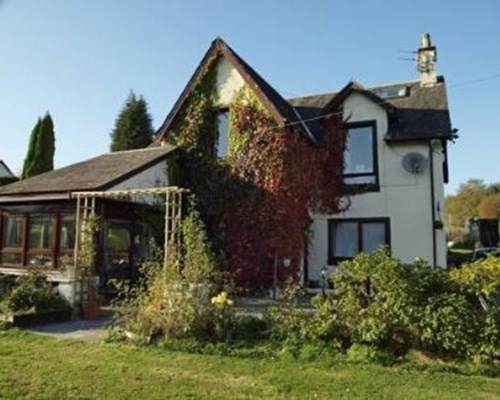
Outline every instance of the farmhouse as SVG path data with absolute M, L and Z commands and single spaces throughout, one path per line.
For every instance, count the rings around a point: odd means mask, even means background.
M 206 218 L 216 229 L 225 228 L 225 256 L 230 269 L 243 277 L 240 282 L 252 282 L 252 286 L 267 286 L 272 279 L 293 275 L 309 287 L 319 287 L 324 275 L 339 262 L 362 252 L 369 252 L 382 244 L 388 245 L 396 258 L 408 262 L 419 256 L 435 266 L 446 267 L 446 243 L 443 229 L 444 211 L 444 185 L 448 180 L 447 145 L 456 136 L 451 126 L 444 78 L 436 74 L 437 51 L 426 33 L 417 52 L 418 80 L 372 87 L 349 81 L 339 92 L 285 99 L 219 37 L 213 42 L 157 133 L 153 145 L 148 149 L 107 154 L 0 188 L 0 273 L 21 273 L 32 264 L 45 268 L 67 297 L 72 298 L 73 279 L 61 271 L 63 256 L 74 257 L 78 232 L 78 192 L 95 193 L 93 207 L 103 219 L 97 259 L 100 278 L 104 280 L 123 264 L 121 274 L 133 275 L 140 261 L 148 256 L 149 226 L 142 216 L 146 205 L 129 196 L 115 199 L 97 194 L 127 189 L 159 188 L 177 184 L 207 195 L 229 187 L 227 176 L 219 186 L 207 182 L 212 179 L 222 179 L 221 171 L 228 171 L 240 181 L 258 187 L 259 191 L 242 197 L 255 217 L 245 219 L 242 210 L 232 210 L 217 220 L 217 207 L 202 195 L 198 202 L 207 209 Z M 263 227 L 267 222 L 259 219 L 260 203 L 248 203 L 256 199 L 269 198 L 268 223 L 278 225 L 267 231 Z M 248 148 L 252 136 L 238 136 L 237 119 L 240 127 L 254 127 L 265 140 Z M 284 226 L 302 232 L 298 240 L 287 241 L 287 231 L 277 229 Z M 243 114 L 253 103 L 263 118 L 258 121 Z M 277 179 L 265 173 L 270 158 L 280 172 Z M 294 215 L 282 215 L 278 203 L 294 206 Z M 260 163 L 258 169 L 245 162 L 244 156 L 250 154 Z M 279 147 L 267 148 L 271 137 L 279 138 Z M 209 98 L 199 88 L 208 83 Z M 209 168 L 215 161 L 219 167 L 217 174 Z M 303 198 L 300 186 L 307 189 L 309 198 Z M 238 198 L 235 190 L 224 199 Z M 195 166 L 198 172 L 189 176 L 187 172 Z M 302 214 L 300 204 L 311 205 Z M 210 171 L 211 176 L 205 179 L 203 171 Z M 336 199 L 328 208 L 329 197 Z M 253 233 L 253 241 L 244 239 Z M 206 105 L 197 109 L 193 104 Z M 288 190 L 275 189 L 280 185 Z

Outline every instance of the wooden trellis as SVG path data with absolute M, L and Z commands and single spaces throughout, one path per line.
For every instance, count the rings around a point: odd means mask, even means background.
M 182 212 L 182 195 L 190 190 L 182 188 L 174 186 L 154 188 L 101 191 L 77 192 L 71 193 L 71 197 L 76 199 L 76 215 L 75 222 L 76 226 L 74 254 L 74 265 L 78 274 L 79 256 L 79 251 L 85 233 L 83 228 L 87 222 L 88 218 L 96 214 L 96 199 L 124 199 L 130 201 L 130 197 L 159 196 L 164 197 L 165 205 L 165 219 L 164 262 L 167 263 L 169 247 L 173 242 L 180 248 L 181 233 L 180 228 Z M 80 289 L 80 296 L 84 293 Z M 77 289 L 75 285 L 75 293 Z

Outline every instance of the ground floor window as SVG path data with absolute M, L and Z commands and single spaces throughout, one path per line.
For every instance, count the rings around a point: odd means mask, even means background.
M 55 216 L 50 214 L 31 214 L 28 219 L 29 230 L 28 245 L 27 264 L 31 266 L 36 266 L 44 268 L 50 268 L 54 267 L 54 256 L 55 250 L 54 246 L 55 222 Z
M 1 264 L 7 264 L 20 265 L 23 261 L 23 251 L 25 231 L 25 221 L 23 215 L 8 214 L 4 214 L 2 220 L 0 227 L 1 229 Z
M 329 220 L 328 233 L 328 258 L 330 264 L 336 264 L 343 260 L 349 259 L 361 252 L 372 252 L 380 245 L 390 245 L 390 222 L 388 218 L 367 218 L 365 219 L 333 219 Z
M 16 214 L 3 211 L 0 214 L 0 265 L 8 267 L 36 266 L 49 269 L 56 268 L 61 265 L 61 258 L 64 256 L 72 258 L 74 249 L 75 227 L 75 219 L 74 214 L 54 213 L 22 213 Z

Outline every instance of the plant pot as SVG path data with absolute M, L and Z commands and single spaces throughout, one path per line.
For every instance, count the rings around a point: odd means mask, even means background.
M 93 320 L 98 318 L 100 313 L 100 307 L 101 305 L 99 301 L 95 300 L 91 301 L 86 301 L 82 302 L 81 307 L 82 315 L 83 319 L 89 320 Z

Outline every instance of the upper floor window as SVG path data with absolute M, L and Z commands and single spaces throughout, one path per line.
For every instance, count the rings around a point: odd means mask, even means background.
M 227 156 L 228 152 L 229 138 L 229 109 L 221 109 L 217 114 L 217 129 L 218 131 L 216 149 L 216 153 L 218 157 L 223 157 Z
M 344 154 L 344 180 L 345 184 L 374 185 L 378 184 L 377 151 L 376 131 L 375 122 L 364 122 L 349 124 L 347 128 L 346 148 Z

